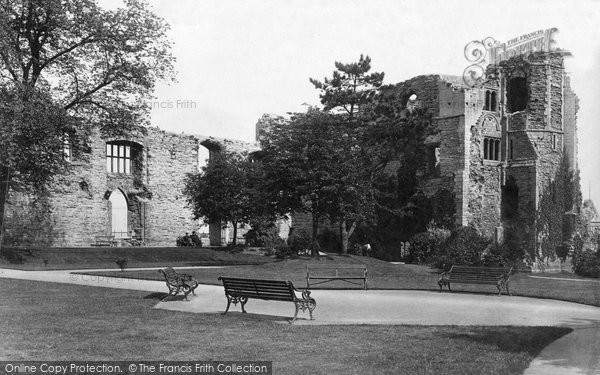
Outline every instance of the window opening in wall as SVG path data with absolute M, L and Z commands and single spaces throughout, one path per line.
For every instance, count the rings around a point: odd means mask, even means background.
M 65 161 L 70 162 L 72 158 L 72 153 L 71 144 L 69 139 L 68 136 L 64 136 L 66 137 L 63 137 L 63 158 Z
M 484 160 L 489 160 L 500 161 L 500 139 L 495 138 L 484 137 L 484 143 L 483 147 L 484 151 Z
M 419 106 L 418 96 L 417 95 L 413 93 L 408 98 L 406 104 L 406 109 L 410 112 L 411 112 L 418 108 Z
M 127 144 L 115 142 L 110 142 L 106 144 L 106 161 L 107 171 L 113 173 L 131 174 L 131 146 Z
M 507 97 L 507 108 L 509 112 L 515 112 L 524 110 L 526 108 L 528 99 L 528 92 L 526 79 L 523 77 L 516 77 L 508 80 Z
M 496 91 L 486 90 L 485 95 L 484 110 L 489 111 L 495 111 L 497 110 L 496 99 Z
M 552 137 L 552 146 L 553 150 L 556 150 L 558 147 L 558 138 L 556 134 L 553 134 Z
M 440 149 L 439 145 L 433 145 L 428 147 L 428 170 L 429 174 L 433 177 L 438 177 L 440 174 Z
M 121 190 L 118 189 L 111 192 L 109 200 L 111 204 L 111 222 L 112 226 L 111 231 L 112 235 L 118 238 L 128 237 L 128 211 L 127 202 L 126 198 Z
M 514 177 L 510 176 L 507 180 L 506 184 L 502 188 L 502 218 L 506 220 L 509 219 L 515 219 L 518 217 L 519 199 L 519 190 L 517 186 L 516 181 Z
M 511 159 L 512 160 L 514 156 L 513 155 L 513 142 L 512 138 L 509 142 L 509 159 Z

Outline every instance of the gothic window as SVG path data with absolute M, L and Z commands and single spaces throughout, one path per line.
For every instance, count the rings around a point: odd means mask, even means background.
M 490 90 L 486 90 L 485 95 L 484 110 L 489 111 L 497 111 L 496 92 L 491 90 Z
M 488 160 L 499 161 L 500 159 L 500 139 L 488 137 L 484 137 L 484 142 L 483 149 L 484 153 L 484 160 Z
M 439 145 L 428 146 L 428 171 L 432 177 L 438 177 L 440 174 L 440 149 Z
M 131 148 L 130 144 L 122 142 L 107 142 L 106 145 L 106 161 L 107 171 L 112 173 L 131 174 Z
M 507 108 L 509 112 L 516 112 L 524 110 L 526 108 L 528 99 L 528 91 L 526 79 L 523 77 L 516 77 L 508 80 L 507 97 Z

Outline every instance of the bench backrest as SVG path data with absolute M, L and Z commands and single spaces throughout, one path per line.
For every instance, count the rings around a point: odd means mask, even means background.
M 366 265 L 335 265 L 331 266 L 325 265 L 307 265 L 307 273 L 311 276 L 329 276 L 333 277 L 354 276 L 358 275 L 362 276 L 366 276 L 367 269 Z
M 452 279 L 470 281 L 476 282 L 477 281 L 485 282 L 487 281 L 491 282 L 493 281 L 497 281 L 505 275 L 509 276 L 512 272 L 512 267 L 508 270 L 502 267 L 482 267 L 460 266 L 452 266 L 450 273 L 450 278 Z
M 171 267 L 167 267 L 167 268 L 159 270 L 164 276 L 166 281 L 172 284 L 177 283 L 181 280 L 181 279 L 180 275 Z
M 286 301 L 294 301 L 295 297 L 294 288 L 291 282 L 287 281 L 273 280 L 251 279 L 220 277 L 217 279 L 221 280 L 225 289 L 225 293 L 233 296 L 271 300 Z

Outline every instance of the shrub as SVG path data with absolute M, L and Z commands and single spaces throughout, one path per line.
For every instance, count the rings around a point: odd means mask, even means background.
M 588 249 L 589 250 L 577 251 L 575 252 L 573 258 L 573 271 L 577 274 L 581 276 L 592 277 L 596 278 L 600 277 L 600 258 L 597 253 L 593 251 Z
M 452 233 L 450 237 L 430 256 L 429 263 L 433 266 L 438 268 L 449 269 L 453 264 L 464 265 L 482 265 L 483 261 L 482 257 L 484 250 L 490 245 L 490 240 L 484 236 L 480 235 L 476 229 L 471 227 L 462 227 Z
M 128 259 L 126 258 L 118 258 L 115 263 L 118 265 L 122 272 L 123 271 L 127 268 L 128 263 Z
M 297 256 L 298 252 L 286 245 L 281 245 L 274 248 L 274 254 L 277 259 L 283 259 Z
M 266 223 L 264 222 L 257 223 L 253 223 L 251 228 L 244 236 L 247 246 L 258 247 L 275 248 L 273 247 L 284 245 L 285 241 L 279 236 L 279 232 L 277 227 L 271 222 Z
M 302 229 L 297 229 L 293 228 L 288 238 L 287 243 L 292 251 L 296 254 L 301 252 L 305 252 L 305 250 L 310 248 L 312 238 L 310 234 L 306 231 Z
M 325 228 L 325 229 L 322 233 L 318 235 L 318 240 L 320 247 L 323 251 L 332 252 L 341 252 L 341 240 L 339 234 L 329 228 Z
M 25 258 L 19 250 L 14 248 L 0 247 L 0 258 L 2 258 L 13 264 L 22 264 L 25 262 Z
M 447 241 L 451 234 L 449 230 L 442 228 L 429 224 L 427 232 L 418 233 L 411 238 L 408 256 L 404 256 L 404 261 L 410 263 L 426 263 L 431 256 L 440 252 L 440 248 L 445 241 Z

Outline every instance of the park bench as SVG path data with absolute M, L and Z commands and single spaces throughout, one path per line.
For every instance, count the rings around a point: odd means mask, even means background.
M 316 307 L 316 303 L 315 299 L 310 297 L 310 291 L 296 289 L 290 281 L 252 279 L 225 277 L 221 276 L 218 279 L 222 281 L 224 287 L 227 300 L 227 306 L 223 315 L 227 313 L 232 302 L 236 305 L 239 301 L 243 313 L 246 313 L 244 306 L 250 298 L 256 299 L 280 301 L 293 302 L 295 305 L 295 314 L 290 323 L 294 322 L 297 318 L 298 312 L 300 309 L 304 312 L 308 309 L 311 321 L 313 319 L 312 312 Z M 300 292 L 301 296 L 297 296 L 296 292 Z
M 183 291 L 185 300 L 190 292 L 194 294 L 194 290 L 198 287 L 199 284 L 191 275 L 182 273 L 178 273 L 171 267 L 166 268 L 158 271 L 163 274 L 167 286 L 169 290 L 169 294 L 162 299 L 163 300 L 171 296 L 175 296 L 181 291 Z
M 312 283 L 313 286 L 332 281 L 339 280 L 349 283 L 363 286 L 364 290 L 367 290 L 367 269 L 366 265 L 337 265 L 333 266 L 323 265 L 307 265 L 307 270 L 306 274 L 307 288 L 311 287 L 311 280 L 320 280 L 320 281 Z M 357 281 L 362 279 L 362 282 Z
M 511 295 L 509 289 L 509 282 L 513 269 L 512 267 L 508 269 L 501 267 L 477 267 L 453 265 L 451 269 L 448 271 L 441 273 L 438 280 L 438 284 L 441 292 L 444 285 L 448 286 L 448 291 L 452 291 L 450 285 L 452 283 L 479 284 L 485 284 L 496 285 L 501 296 L 502 289 L 505 289 L 508 295 Z
M 95 243 L 91 246 L 99 247 L 103 246 L 107 246 L 111 247 L 116 245 L 116 241 L 114 240 L 114 236 L 106 235 L 99 235 L 101 236 L 96 236 L 94 237 Z

